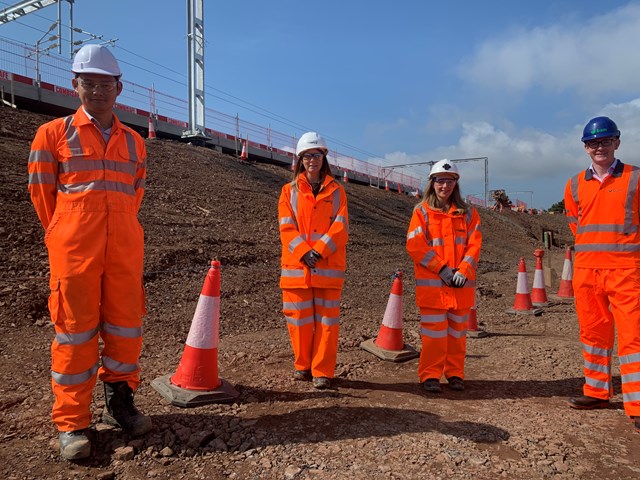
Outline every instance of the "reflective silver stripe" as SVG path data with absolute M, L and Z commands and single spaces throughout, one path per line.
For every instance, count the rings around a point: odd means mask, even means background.
M 333 205 L 333 209 L 331 217 L 334 219 L 336 218 L 340 207 L 340 193 L 339 189 L 336 188 L 332 194 L 333 198 L 332 197 Z
M 470 280 L 468 279 L 462 288 L 475 288 L 476 286 L 476 281 L 474 280 Z
M 432 250 L 428 251 L 420 262 L 420 265 L 427 267 L 428 265 L 435 256 L 437 254 Z
M 47 150 L 31 150 L 28 163 L 55 163 L 56 160 L 51 152 Z
M 638 226 L 631 225 L 631 226 L 616 224 L 588 224 L 590 225 L 578 226 L 576 232 L 578 234 L 590 232 L 605 232 L 628 233 L 636 233 L 638 230 Z
M 65 194 L 76 193 L 81 193 L 89 191 L 113 191 L 133 196 L 135 196 L 135 190 L 132 185 L 119 182 L 100 180 L 95 181 L 65 184 L 58 184 L 57 189 L 60 192 Z
M 136 164 L 129 161 L 127 162 L 121 162 L 109 160 L 97 160 L 71 159 L 71 160 L 59 163 L 59 172 L 64 173 L 71 173 L 85 171 L 99 171 L 108 170 L 120 173 L 124 173 L 135 177 L 136 169 Z
M 575 203 L 579 206 L 578 190 L 579 182 L 579 176 L 580 174 L 573 176 L 570 181 L 571 187 L 571 194 Z
M 69 116 L 64 118 L 65 130 L 65 136 L 72 155 L 76 154 L 83 154 L 82 144 L 76 130 L 75 126 L 73 126 L 73 116 Z
M 467 226 L 471 223 L 472 219 L 472 214 L 473 212 L 471 208 L 470 207 L 467 211 L 466 216 L 466 222 Z
M 328 269 L 321 269 L 316 267 L 316 268 L 312 270 L 312 273 L 320 276 L 327 277 L 338 278 L 342 278 L 345 276 L 345 272 L 340 270 Z
M 467 241 L 468 240 L 464 237 L 455 237 L 454 242 L 456 244 L 460 245 L 465 245 Z
M 309 301 L 299 302 L 283 302 L 283 310 L 295 310 L 299 311 L 305 309 L 311 308 L 315 305 L 314 304 L 313 300 L 307 300 Z
M 346 219 L 345 217 L 341 215 L 337 215 L 335 219 L 336 222 L 338 222 L 346 224 Z
M 51 373 L 52 377 L 55 382 L 61 385 L 76 385 L 81 384 L 91 379 L 97 373 L 98 369 L 98 365 L 97 363 L 89 369 L 83 372 L 75 374 L 65 374 L 53 371 L 52 369 Z
M 640 382 L 640 372 L 630 373 L 632 374 L 621 375 L 622 384 L 623 383 Z
M 340 321 L 340 317 L 330 317 L 322 316 L 318 314 L 316 314 L 315 319 L 315 321 L 327 326 L 339 325 Z
M 447 314 L 448 319 L 449 319 L 456 323 L 461 324 L 467 322 L 468 320 L 469 314 L 465 315 L 459 316 L 461 315 L 455 315 L 451 313 Z
M 139 368 L 138 364 L 131 364 L 119 362 L 115 360 L 110 357 L 103 355 L 102 360 L 103 366 L 113 371 L 125 373 L 128 372 L 134 372 L 140 369 Z
M 617 244 L 575 244 L 575 252 L 602 252 L 606 251 L 617 252 L 633 252 L 640 251 L 640 244 Z
M 125 130 L 124 132 L 126 137 L 127 145 L 129 156 L 130 161 L 136 164 L 140 160 L 137 154 L 135 138 L 133 136 L 130 132 Z
M 475 260 L 473 257 L 469 256 L 464 256 L 463 261 L 465 261 L 469 264 L 475 269 L 477 269 L 477 265 Z
M 421 206 L 417 207 L 417 210 L 419 210 L 425 218 L 425 221 L 429 222 L 428 221 L 428 217 L 426 209 L 423 205 L 419 205 Z
M 465 329 L 461 331 L 458 331 L 450 327 L 449 327 L 447 332 L 449 336 L 456 338 L 461 338 L 466 336 L 466 334 L 467 330 Z
M 291 217 L 282 217 L 279 222 L 280 225 L 284 225 L 288 224 L 293 225 L 295 226 L 296 224 L 293 218 Z
M 55 338 L 59 345 L 79 345 L 87 342 L 96 336 L 98 332 L 98 327 L 94 328 L 94 329 L 80 333 L 56 333 Z
M 286 316 L 287 323 L 294 326 L 299 327 L 306 325 L 311 324 L 314 322 L 314 316 L 310 316 L 300 319 L 294 319 L 296 318 Z
M 322 234 L 315 233 L 311 234 L 311 241 L 314 242 L 318 241 L 319 240 L 323 237 L 323 234 Z
M 442 287 L 443 283 L 441 279 L 416 279 L 416 286 L 421 287 Z
M 304 241 L 301 237 L 300 234 L 293 239 L 291 241 L 289 244 L 288 249 L 290 253 L 293 253 L 296 247 L 305 242 Z
M 596 355 L 604 357 L 610 357 L 612 353 L 612 350 L 603 349 L 603 348 L 596 347 L 583 343 L 581 343 L 583 350 L 588 353 L 594 355 Z
M 481 230 L 480 225 L 476 224 L 475 227 L 467 232 L 467 240 L 476 232 Z
M 625 365 L 630 363 L 639 362 L 640 362 L 640 353 L 633 353 L 635 354 L 630 354 L 619 356 L 619 360 L 621 365 Z
M 337 248 L 335 244 L 329 235 L 326 234 L 321 237 L 320 241 L 324 242 L 333 254 L 337 249 Z
M 336 308 L 340 306 L 340 300 L 329 300 L 317 297 L 316 296 L 313 300 L 313 304 L 321 306 L 325 308 Z
M 28 181 L 29 185 L 42 184 L 55 185 L 57 181 L 57 175 L 50 173 L 39 172 L 29 173 Z
M 145 188 L 146 184 L 146 179 L 144 178 L 137 178 L 134 182 L 134 189 L 137 190 L 142 188 L 143 189 Z
M 124 327 L 115 325 L 105 322 L 101 323 L 101 330 L 109 334 L 127 338 L 137 338 L 141 337 L 143 332 L 142 327 Z
M 448 314 L 444 313 L 443 314 L 439 314 L 421 315 L 420 318 L 420 322 L 439 323 L 445 322 L 446 320 L 447 315 Z
M 627 191 L 627 195 L 625 201 L 625 216 L 624 223 L 625 229 L 624 233 L 628 234 L 638 232 L 638 225 L 633 225 L 633 220 L 634 214 L 637 214 L 637 208 L 635 208 L 633 203 L 637 188 L 639 179 L 640 171 L 637 167 L 632 167 L 629 180 L 629 187 Z
M 426 337 L 438 339 L 439 338 L 445 338 L 447 335 L 447 330 L 433 330 L 422 327 L 420 330 L 421 335 Z
M 420 226 L 415 229 L 407 234 L 407 240 L 409 240 L 423 233 L 423 230 L 421 226 Z
M 598 364 L 586 361 L 584 363 L 584 367 L 590 370 L 608 374 L 610 370 L 610 367 L 606 365 Z
M 297 229 L 297 225 L 298 205 L 298 191 L 297 189 L 291 188 L 290 193 L 290 204 L 293 211 L 294 216 L 294 220 Z
M 609 390 L 610 388 L 609 382 L 597 380 L 587 376 L 585 376 L 585 383 L 590 386 L 594 388 Z
M 304 277 L 305 274 L 303 270 L 293 269 L 282 269 L 281 271 L 281 275 L 282 277 L 286 277 L 295 278 Z
M 434 238 L 428 243 L 432 246 L 444 246 L 444 240 L 441 238 Z
M 577 217 L 571 216 L 567 216 L 567 218 L 569 222 L 569 223 L 573 223 L 573 224 L 577 223 Z
M 623 393 L 623 402 L 626 403 L 633 401 L 640 401 L 640 392 L 632 392 L 630 393 Z

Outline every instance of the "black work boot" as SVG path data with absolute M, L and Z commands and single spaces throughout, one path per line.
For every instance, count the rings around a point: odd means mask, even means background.
M 150 418 L 138 411 L 133 402 L 133 391 L 128 385 L 126 381 L 111 383 L 104 382 L 105 400 L 105 408 L 102 415 L 102 421 L 108 424 L 121 427 L 127 433 L 133 436 L 139 436 L 149 432 L 152 428 L 152 423 Z

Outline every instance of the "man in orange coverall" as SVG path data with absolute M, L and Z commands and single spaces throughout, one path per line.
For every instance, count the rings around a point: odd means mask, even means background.
M 75 76 L 71 82 L 82 104 L 75 114 L 49 122 L 40 127 L 33 141 L 28 165 L 30 194 L 37 214 L 46 231 L 44 240 L 48 250 L 50 265 L 50 289 L 49 308 L 56 335 L 52 345 L 52 386 L 55 399 L 51 416 L 59 431 L 60 453 L 64 459 L 75 460 L 88 457 L 92 451 L 87 429 L 91 422 L 90 404 L 97 374 L 104 383 L 105 407 L 102 417 L 103 422 L 122 427 L 130 435 L 142 435 L 152 428 L 151 420 L 136 409 L 133 402 L 133 393 L 139 385 L 139 358 L 142 342 L 142 317 L 145 313 L 142 278 L 144 234 L 137 217 L 143 196 L 146 173 L 146 151 L 144 141 L 136 132 L 122 124 L 111 110 L 122 90 L 121 73 L 116 59 L 106 47 L 99 45 L 84 45 L 76 55 L 71 69 Z M 104 344 L 100 357 L 98 341 L 100 335 Z
M 592 163 L 586 170 L 571 178 L 566 185 L 564 200 L 570 227 L 575 236 L 575 255 L 573 280 L 583 357 L 585 381 L 582 396 L 569 398 L 569 406 L 578 409 L 592 409 L 609 407 L 609 398 L 613 395 L 611 360 L 616 328 L 618 333 L 618 351 L 625 413 L 632 421 L 636 431 L 640 431 L 640 179 L 640 169 L 615 159 L 615 152 L 620 145 L 620 132 L 616 124 L 609 117 L 596 117 L 589 121 L 583 131 L 582 141 Z

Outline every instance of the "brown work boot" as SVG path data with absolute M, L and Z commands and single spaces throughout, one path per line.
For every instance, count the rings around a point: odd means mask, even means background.
M 327 389 L 331 387 L 331 381 L 332 380 L 327 377 L 314 377 L 313 380 L 313 386 L 317 389 Z
M 108 424 L 121 427 L 127 433 L 133 436 L 139 436 L 149 432 L 152 428 L 152 423 L 150 418 L 138 411 L 133 402 L 133 391 L 128 385 L 126 381 L 111 383 L 104 382 L 105 400 L 105 408 L 102 415 L 102 421 Z
M 87 429 L 80 430 L 64 432 L 59 432 L 59 437 L 60 455 L 67 460 L 79 460 L 89 457 L 91 453 L 91 444 L 87 434 Z
M 610 404 L 608 399 L 601 399 L 584 395 L 582 396 L 569 398 L 568 402 L 570 407 L 576 409 L 585 409 L 583 410 L 595 409 L 608 408 Z
M 464 390 L 464 382 L 462 378 L 455 376 L 454 376 L 447 378 L 448 381 L 448 385 L 451 390 L 462 391 Z

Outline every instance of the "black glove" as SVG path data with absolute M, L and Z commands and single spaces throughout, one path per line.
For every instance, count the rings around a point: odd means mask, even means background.
M 451 287 L 452 285 L 454 275 L 454 271 L 449 267 L 445 265 L 441 270 L 440 269 L 439 275 L 442 280 L 444 284 Z
M 310 252 L 305 253 L 301 259 L 309 268 L 314 268 L 318 260 L 322 258 L 320 254 L 317 251 L 313 250 L 308 251 Z

